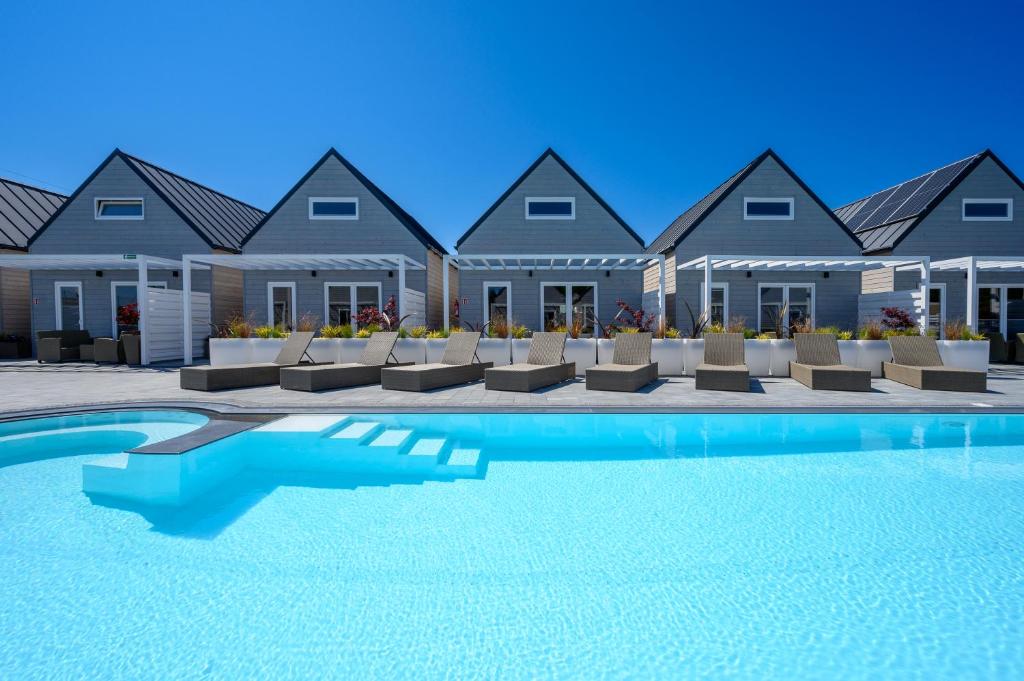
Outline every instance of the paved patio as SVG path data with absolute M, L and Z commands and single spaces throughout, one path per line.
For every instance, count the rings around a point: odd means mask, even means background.
M 788 378 L 755 379 L 750 394 L 695 391 L 693 378 L 677 377 L 664 379 L 635 394 L 586 391 L 583 379 L 529 394 L 486 391 L 482 382 L 420 394 L 386 391 L 375 385 L 316 393 L 285 391 L 276 386 L 208 393 L 180 390 L 177 366 L 138 368 L 82 364 L 44 365 L 25 361 L 0 363 L 0 416 L 99 406 L 154 405 L 206 407 L 228 412 L 333 411 L 479 411 L 483 410 L 564 411 L 715 411 L 719 410 L 772 411 L 815 410 L 819 411 L 928 409 L 1024 411 L 1024 366 L 994 365 L 990 368 L 988 393 L 923 392 L 883 379 L 874 379 L 871 394 L 810 390 Z

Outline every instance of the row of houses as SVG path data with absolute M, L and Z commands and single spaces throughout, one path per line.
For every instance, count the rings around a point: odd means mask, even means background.
M 741 319 L 754 330 L 770 330 L 785 309 L 789 320 L 852 328 L 885 302 L 911 301 L 937 330 L 950 319 L 964 319 L 981 329 L 1009 334 L 1024 330 L 1024 275 L 1011 267 L 977 266 L 977 259 L 1024 253 L 1024 184 L 988 149 L 833 210 L 772 150 L 765 151 L 682 213 L 649 244 L 560 156 L 549 148 L 508 187 L 449 250 L 400 205 L 337 151 L 331 148 L 267 212 L 117 149 L 69 196 L 0 179 L 0 331 L 27 336 L 49 329 L 85 329 L 94 337 L 118 335 L 117 309 L 139 300 L 139 288 L 149 291 L 140 307 L 154 333 L 179 336 L 153 358 L 189 355 L 185 337 L 193 337 L 197 350 L 211 329 L 238 315 L 257 323 L 293 327 L 304 314 L 323 324 L 350 324 L 365 307 L 381 308 L 393 296 L 407 325 L 484 324 L 499 317 L 537 329 L 580 322 L 583 334 L 595 334 L 619 312 L 618 301 L 657 313 L 664 324 L 685 328 L 702 308 L 721 321 Z

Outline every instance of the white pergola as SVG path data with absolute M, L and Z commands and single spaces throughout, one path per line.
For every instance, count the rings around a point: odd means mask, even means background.
M 942 260 L 931 263 L 931 269 L 938 272 L 961 271 L 966 272 L 966 310 L 967 324 L 972 331 L 977 331 L 978 323 L 977 294 L 977 275 L 978 271 L 1024 272 L 1024 256 L 966 256 L 965 257 Z
M 911 257 L 829 256 L 807 257 L 767 255 L 705 255 L 677 265 L 677 270 L 702 270 L 704 274 L 704 284 L 701 305 L 702 312 L 711 308 L 713 271 L 755 271 L 788 272 L 812 271 L 843 272 L 853 271 L 860 272 L 888 268 L 893 268 L 900 271 L 919 271 L 925 308 L 921 327 L 927 329 L 927 305 L 930 274 L 930 260 L 928 256 Z
M 141 362 L 144 366 L 149 364 L 148 296 L 141 294 L 149 288 L 148 269 L 173 270 L 183 269 L 183 262 L 165 258 L 140 254 L 82 254 L 66 255 L 60 254 L 46 255 L 28 254 L 26 255 L 0 255 L 0 268 L 59 271 L 66 270 L 133 270 L 137 272 L 140 347 L 141 351 Z M 84 324 L 84 318 L 79 323 Z
M 189 254 L 182 257 L 183 287 L 185 291 L 183 316 L 184 332 L 184 364 L 191 364 L 193 360 L 191 342 L 192 325 L 191 308 L 191 274 L 193 269 L 205 270 L 217 266 L 241 270 L 290 271 L 303 270 L 373 271 L 398 270 L 399 310 L 406 310 L 405 289 L 406 270 L 425 270 L 423 264 L 403 254 L 238 254 Z
M 643 271 L 656 264 L 659 268 L 658 309 L 659 326 L 663 326 L 665 319 L 665 256 L 639 253 L 623 254 L 497 254 L 447 255 L 443 257 L 444 330 L 449 330 L 450 323 L 449 265 L 463 271 Z

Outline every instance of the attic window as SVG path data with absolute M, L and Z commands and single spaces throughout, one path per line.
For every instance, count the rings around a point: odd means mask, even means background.
M 575 197 L 526 197 L 526 219 L 561 220 L 575 220 Z
M 309 220 L 357 220 L 359 216 L 359 203 L 357 197 L 309 197 Z
M 1013 204 L 1012 199 L 963 199 L 962 208 L 962 219 L 966 221 L 1012 221 Z
M 744 197 L 744 220 L 794 220 L 794 198 L 760 198 Z
M 95 203 L 95 219 L 100 220 L 142 220 L 144 216 L 144 200 L 140 198 L 96 198 Z

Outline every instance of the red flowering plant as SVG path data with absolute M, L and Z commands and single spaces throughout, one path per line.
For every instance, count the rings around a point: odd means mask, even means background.
M 372 326 L 376 326 L 380 329 L 389 329 L 396 328 L 402 321 L 398 316 L 398 310 L 396 300 L 392 294 L 384 306 L 382 311 L 373 306 L 366 307 L 359 311 L 356 317 L 357 325 L 361 328 Z
M 137 303 L 130 303 L 118 307 L 117 310 L 116 320 L 119 327 L 123 327 L 122 333 L 132 333 L 137 332 L 140 315 Z
M 656 315 L 652 313 L 646 314 L 643 308 L 634 309 L 627 303 L 623 300 L 619 299 L 616 303 L 620 309 L 615 316 L 605 329 L 605 334 L 610 336 L 619 331 L 624 327 L 634 328 L 639 332 L 651 332 L 656 319 Z
M 892 331 L 903 332 L 912 330 L 917 328 L 917 323 L 909 312 L 899 307 L 886 307 L 881 310 L 883 315 L 882 324 L 885 328 Z

